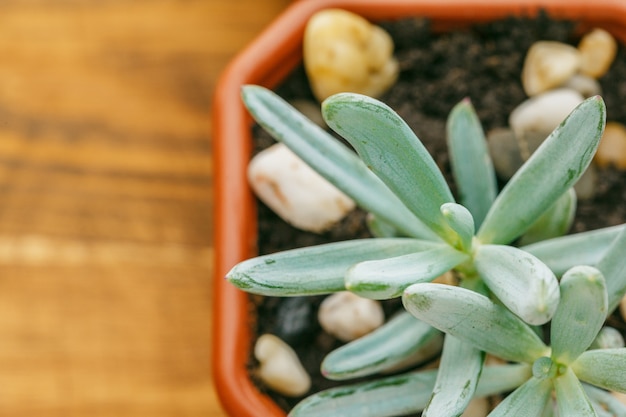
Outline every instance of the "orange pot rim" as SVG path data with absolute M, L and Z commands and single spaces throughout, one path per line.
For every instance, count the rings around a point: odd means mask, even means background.
M 542 9 L 552 16 L 579 21 L 589 27 L 602 27 L 611 32 L 622 42 L 626 42 L 626 4 L 621 0 L 599 0 L 592 4 L 587 0 L 510 0 L 499 2 L 488 0 L 301 0 L 292 4 L 229 64 L 218 81 L 212 107 L 215 203 L 214 218 L 215 275 L 214 280 L 214 317 L 212 363 L 214 379 L 219 398 L 229 415 L 240 417 L 285 416 L 284 412 L 267 396 L 259 392 L 249 376 L 247 366 L 251 344 L 250 318 L 251 308 L 246 294 L 226 282 L 223 278 L 229 269 L 237 263 L 256 254 L 256 212 L 255 201 L 247 183 L 246 170 L 252 148 L 251 121 L 240 99 L 240 87 L 246 84 L 257 84 L 272 87 L 282 80 L 301 60 L 301 43 L 306 22 L 317 11 L 328 8 L 340 8 L 357 13 L 373 21 L 412 16 L 428 17 L 439 30 L 516 15 L 534 16 Z

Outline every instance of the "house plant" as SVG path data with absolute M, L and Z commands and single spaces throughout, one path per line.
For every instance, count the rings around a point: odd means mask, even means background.
M 216 170 L 216 230 L 215 297 L 216 313 L 214 361 L 217 387 L 228 411 L 234 415 L 284 415 L 281 411 L 265 397 L 259 395 L 247 375 L 245 363 L 248 359 L 250 343 L 249 338 L 247 296 L 223 281 L 223 277 L 232 265 L 253 255 L 256 237 L 253 198 L 247 187 L 245 172 L 251 149 L 249 128 L 250 120 L 240 100 L 239 90 L 242 84 L 252 83 L 273 86 L 295 66 L 300 56 L 300 45 L 304 24 L 313 13 L 326 7 L 339 7 L 356 12 L 372 20 L 391 19 L 409 15 L 418 15 L 430 17 L 436 30 L 443 30 L 477 21 L 491 20 L 519 13 L 535 14 L 541 7 L 554 16 L 573 19 L 583 19 L 586 25 L 604 27 L 622 40 L 626 39 L 626 23 L 619 20 L 624 14 L 624 6 L 617 1 L 591 5 L 584 2 L 560 1 L 543 2 L 526 0 L 496 4 L 488 1 L 482 2 L 457 1 L 444 3 L 407 1 L 375 2 L 371 1 L 306 1 L 295 3 L 254 43 L 232 63 L 218 85 L 214 109 L 214 135 Z M 221 333 L 228 329 L 235 330 L 239 338 L 232 338 Z
M 608 305 L 616 306 L 626 291 L 626 261 L 622 255 L 626 234 L 622 225 L 618 236 L 592 248 L 611 247 L 602 256 L 581 262 L 598 265 L 599 270 L 589 267 L 573 268 L 562 277 L 560 292 L 553 271 L 556 265 L 576 265 L 591 247 L 577 235 L 546 240 L 524 251 L 506 244 L 533 227 L 542 212 L 561 212 L 558 200 L 571 197 L 569 188 L 587 168 L 604 129 L 604 104 L 598 96 L 585 100 L 557 127 L 495 198 L 484 186 L 495 181 L 482 133 L 470 103 L 466 99 L 455 107 L 448 118 L 450 155 L 459 163 L 453 171 L 463 205 L 456 204 L 445 181 L 420 141 L 391 108 L 364 95 L 344 93 L 331 96 L 321 104 L 325 121 L 356 148 L 359 158 L 269 90 L 255 86 L 243 87 L 243 100 L 257 121 L 325 177 L 397 231 L 377 238 L 361 239 L 298 248 L 249 259 L 235 265 L 226 277 L 244 291 L 266 295 L 315 295 L 348 290 L 369 298 L 386 299 L 401 295 L 406 311 L 447 333 L 434 389 L 414 390 L 418 383 L 408 381 L 417 375 L 430 379 L 433 370 L 375 379 L 372 383 L 349 385 L 312 394 L 293 409 L 290 416 L 337 415 L 392 416 L 427 408 L 428 415 L 460 415 L 476 392 L 486 396 L 480 385 L 503 386 L 502 373 L 519 377 L 519 368 L 483 366 L 483 350 L 504 359 L 535 365 L 540 376 L 529 380 L 532 387 L 523 397 L 505 402 L 510 410 L 534 402 L 543 411 L 554 385 L 559 409 L 566 415 L 579 406 L 578 396 L 587 398 L 569 366 L 594 384 L 623 391 L 622 373 L 626 371 L 626 349 L 607 351 L 601 366 L 596 353 L 578 356 L 591 345 L 607 315 Z M 394 322 L 327 355 L 322 365 L 325 375 L 339 379 L 359 375 L 370 375 L 405 362 L 412 342 L 405 337 L 422 324 L 411 321 L 399 327 Z M 451 267 L 457 271 L 461 287 L 425 283 Z M 553 353 L 527 324 L 542 325 L 553 317 L 551 330 Z M 595 369 L 606 369 L 611 362 L 618 370 L 599 379 Z M 428 297 L 428 285 L 436 288 L 434 297 Z M 480 178 L 470 180 L 465 172 L 473 172 Z M 416 217 L 426 228 L 414 227 Z M 586 415 L 594 415 L 590 400 Z M 557 223 L 571 217 L 556 215 Z M 380 187 L 380 179 L 394 194 Z M 533 401 L 536 394 L 546 401 Z M 615 227 L 604 230 L 613 235 Z M 585 358 L 595 357 L 593 365 Z M 434 393 L 427 404 L 429 390 Z M 460 324 L 468 324 L 464 333 Z

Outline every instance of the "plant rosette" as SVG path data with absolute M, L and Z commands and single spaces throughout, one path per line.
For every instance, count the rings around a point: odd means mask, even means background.
M 384 149 L 359 147 L 359 141 L 379 123 L 388 126 L 402 124 L 386 106 L 359 96 L 340 95 L 324 105 L 327 120 L 345 135 L 376 175 L 365 169 L 362 161 L 339 152 L 340 158 L 350 158 L 352 172 L 339 174 L 336 183 L 356 176 L 367 185 L 357 202 L 375 215 L 381 230 L 394 230 L 408 238 L 387 237 L 374 240 L 379 247 L 355 248 L 356 260 L 336 255 L 342 273 L 314 289 L 295 281 L 280 288 L 308 293 L 326 293 L 347 288 L 375 299 L 403 295 L 408 311 L 419 317 L 408 294 L 415 284 L 413 278 L 392 272 L 388 281 L 369 273 L 374 266 L 378 272 L 417 266 L 430 271 L 424 282 L 433 278 L 433 272 L 455 268 L 466 277 L 461 286 L 473 289 L 471 295 L 496 297 L 521 323 L 542 324 L 563 314 L 558 300 L 564 296 L 556 278 L 574 259 L 598 265 L 607 303 L 604 313 L 615 307 L 615 299 L 622 289 L 613 275 L 621 269 L 609 245 L 619 234 L 619 227 L 594 234 L 596 244 L 581 245 L 569 238 L 556 245 L 537 245 L 526 253 L 505 245 L 529 229 L 543 212 L 569 193 L 569 189 L 592 158 L 604 121 L 604 110 L 597 98 L 588 100 L 547 142 L 556 144 L 538 155 L 571 155 L 560 165 L 567 175 L 574 161 L 580 162 L 566 181 L 540 185 L 539 203 L 523 198 L 520 190 L 529 189 L 538 176 L 524 174 L 513 183 L 496 197 L 492 191 L 476 204 L 466 200 L 458 205 L 423 150 L 412 145 L 395 156 L 408 177 L 402 178 L 375 160 L 388 156 Z M 222 280 L 232 266 L 254 255 L 255 228 L 253 199 L 246 182 L 246 167 L 251 153 L 249 119 L 241 104 L 239 91 L 244 84 L 274 85 L 299 61 L 303 27 L 314 12 L 332 6 L 354 11 L 374 21 L 412 15 L 429 17 L 439 29 L 504 17 L 521 12 L 536 13 L 540 7 L 555 17 L 581 18 L 587 25 L 605 27 L 622 40 L 626 25 L 618 19 L 623 6 L 613 3 L 584 8 L 584 17 L 576 16 L 573 2 L 513 2 L 496 6 L 482 2 L 472 8 L 474 15 L 459 12 L 471 3 L 432 4 L 428 2 L 304 2 L 296 3 L 232 64 L 218 86 L 214 118 L 217 174 L 216 219 L 216 313 L 214 361 L 218 391 L 232 415 L 280 415 L 285 414 L 256 390 L 245 369 L 251 347 L 247 296 Z M 462 332 L 446 338 L 442 361 L 463 351 L 467 361 L 460 366 L 471 373 L 460 375 L 450 370 L 459 369 L 459 363 L 423 373 L 408 375 L 373 386 L 361 386 L 362 398 L 402 398 L 397 387 L 423 387 L 425 400 L 413 395 L 397 409 L 388 405 L 370 415 L 393 415 L 426 407 L 434 386 L 450 386 L 438 398 L 450 398 L 460 379 L 469 376 L 472 395 L 493 393 L 494 387 L 482 381 L 508 381 L 508 389 L 527 386 L 525 380 L 542 379 L 543 391 L 530 390 L 531 394 L 546 393 L 546 385 L 559 392 L 560 376 L 588 367 L 580 365 L 586 341 L 574 347 L 578 355 L 563 361 L 562 354 L 571 350 L 571 336 L 551 340 L 569 346 L 549 351 L 546 345 L 530 341 L 512 355 L 464 340 Z M 449 121 L 451 131 L 481 130 L 470 104 L 465 101 L 454 110 Z M 249 96 L 256 96 L 264 104 L 247 103 L 253 112 L 267 105 L 274 113 L 282 105 L 279 100 L 262 96 L 263 91 L 248 87 Z M 485 350 L 519 363 L 499 368 L 481 367 Z M 376 111 L 357 115 L 368 129 L 352 133 L 346 121 L 354 116 L 350 111 L 369 107 Z M 432 198 L 424 200 L 410 198 L 405 186 L 416 179 Z M 239 285 L 255 291 L 253 283 L 241 280 L 250 264 L 243 263 L 229 277 Z M 583 155 L 570 145 L 568 150 L 558 137 L 573 136 L 585 138 Z M 525 172 L 546 171 L 552 168 L 539 156 L 531 159 Z M 315 415 L 330 402 L 313 399 L 308 402 Z M 402 256 L 405 265 L 381 260 L 380 250 L 386 251 L 384 256 Z M 424 171 L 416 172 L 410 165 L 411 157 L 423 162 Z M 276 63 L 258 52 L 255 47 L 278 54 Z M 469 395 L 466 391 L 453 406 L 464 408 Z M 451 334 L 447 326 L 421 318 L 434 327 Z M 472 159 L 485 154 L 477 140 Z M 510 266 L 521 259 L 530 266 L 521 269 Z M 372 189 L 390 198 L 371 199 Z M 328 395 L 349 400 L 345 392 L 337 391 Z M 412 137 L 411 129 L 402 128 L 400 137 Z M 235 339 L 222 333 L 228 328 L 236 331 Z M 481 178 L 493 183 L 488 168 Z M 344 271 L 350 267 L 350 277 L 344 285 Z M 469 184 L 470 195 L 481 195 Z M 534 297 L 519 297 L 520 289 Z M 504 283 L 499 276 L 503 271 L 509 279 Z M 428 405 L 435 416 L 438 405 Z M 588 247 L 600 247 L 600 251 L 590 252 Z M 603 387 L 592 376 L 590 382 Z M 527 280 L 538 272 L 538 279 Z M 377 256 L 363 256 L 364 251 Z M 507 389 L 500 383 L 497 390 Z
M 496 196 L 495 177 L 479 122 L 467 99 L 453 109 L 448 120 L 448 141 L 452 160 L 464 161 L 452 166 L 462 203 L 456 203 L 446 182 L 421 142 L 391 108 L 373 98 L 353 93 L 334 94 L 321 104 L 325 122 L 352 145 L 357 155 L 269 90 L 256 86 L 244 86 L 242 98 L 257 121 L 325 177 L 369 211 L 386 232 L 377 238 L 357 239 L 279 252 L 239 262 L 227 275 L 230 282 L 253 294 L 280 296 L 318 295 L 348 290 L 369 299 L 387 299 L 402 296 L 407 311 L 422 321 L 406 320 L 399 327 L 394 319 L 379 329 L 330 353 L 321 365 L 326 377 L 343 380 L 395 369 L 419 352 L 430 338 L 422 323 L 447 333 L 438 370 L 419 371 L 420 385 L 403 374 L 326 390 L 307 397 L 289 413 L 293 416 L 337 415 L 392 416 L 425 410 L 423 415 L 461 415 L 471 399 L 512 389 L 503 380 L 519 384 L 520 368 L 509 365 L 483 367 L 485 351 L 505 360 L 531 363 L 542 385 L 519 396 L 512 394 L 493 414 L 522 409 L 531 399 L 539 404 L 528 415 L 542 415 L 553 389 L 557 392 L 557 408 L 570 413 L 582 406 L 573 400 L 583 396 L 590 416 L 607 405 L 586 397 L 571 368 L 602 388 L 624 391 L 620 377 L 626 370 L 626 350 L 621 345 L 602 358 L 603 364 L 583 360 L 591 355 L 580 354 L 592 344 L 609 311 L 615 308 L 626 291 L 626 258 L 620 256 L 626 243 L 626 229 L 622 226 L 545 240 L 521 249 L 506 245 L 533 228 L 546 215 L 560 223 L 561 198 L 571 199 L 569 191 L 590 163 L 604 130 L 605 110 L 601 97 L 587 98 L 560 124 Z M 457 271 L 462 288 L 439 284 L 424 285 L 450 269 Z M 551 320 L 552 352 L 530 326 L 542 325 Z M 570 276 L 586 278 L 600 289 L 578 283 L 576 292 L 569 289 Z M 601 379 L 592 369 L 608 369 L 611 362 L 617 370 Z M 600 233 L 608 238 L 602 243 L 580 238 Z M 569 266 L 559 285 L 555 272 L 564 265 Z M 577 266 L 580 262 L 597 265 L 598 269 Z M 493 184 L 494 189 L 485 192 L 485 184 Z M 589 307 L 589 321 L 583 313 Z M 472 179 L 463 174 L 473 172 Z

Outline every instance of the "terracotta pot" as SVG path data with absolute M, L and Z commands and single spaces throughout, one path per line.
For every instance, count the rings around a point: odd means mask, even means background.
M 444 31 L 470 24 L 518 15 L 533 16 L 542 8 L 551 16 L 579 21 L 584 28 L 601 27 L 608 30 L 620 40 L 626 43 L 626 4 L 621 0 L 597 0 L 593 3 L 588 0 L 379 0 L 302 0 L 292 4 L 253 42 L 229 65 L 219 80 L 214 100 L 212 119 L 215 169 L 215 234 L 214 327 L 213 366 L 216 388 L 225 408 L 230 415 L 239 417 L 278 416 L 286 415 L 268 397 L 259 393 L 249 377 L 246 366 L 251 346 L 250 321 L 251 308 L 248 302 L 248 295 L 225 282 L 224 277 L 233 264 L 256 255 L 256 214 L 255 201 L 247 183 L 246 170 L 252 147 L 250 127 L 251 121 L 240 99 L 240 87 L 245 84 L 256 84 L 272 87 L 282 80 L 301 60 L 301 43 L 305 25 L 310 16 L 321 9 L 337 7 L 355 12 L 373 21 L 411 16 L 424 16 L 430 18 L 435 30 Z

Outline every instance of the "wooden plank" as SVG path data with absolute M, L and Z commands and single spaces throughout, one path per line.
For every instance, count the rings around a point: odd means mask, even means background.
M 212 233 L 212 166 L 208 116 L 216 78 L 227 62 L 288 4 L 288 0 L 110 0 L 10 1 L 0 2 L 0 278 L 0 416 L 119 416 L 225 416 L 216 398 L 210 374 Z

